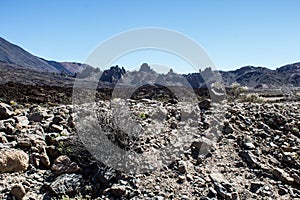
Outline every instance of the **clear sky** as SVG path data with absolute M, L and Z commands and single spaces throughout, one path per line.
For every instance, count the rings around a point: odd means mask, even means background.
M 59 61 L 72 61 L 83 62 L 94 48 L 108 38 L 121 32 L 132 29 L 147 27 L 158 27 L 176 30 L 190 37 L 202 46 L 214 62 L 218 69 L 231 70 L 247 65 L 263 66 L 271 68 L 275 68 L 286 64 L 300 61 L 300 0 L 208 0 L 204 1 L 198 0 L 162 0 L 153 0 L 149 1 L 139 0 L 135 1 L 129 0 L 120 1 L 94 0 L 89 1 L 77 0 L 58 0 L 46 1 L 30 0 L 22 1 L 10 0 L 1 2 L 0 21 L 0 36 L 24 48 L 33 54 L 47 59 Z M 136 53 L 120 59 L 118 64 L 126 68 L 135 66 L 145 62 L 169 65 L 181 71 L 188 70 L 185 62 L 168 55 L 148 51 Z

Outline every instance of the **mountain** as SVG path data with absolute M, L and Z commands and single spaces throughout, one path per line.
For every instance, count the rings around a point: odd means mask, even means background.
M 65 69 L 66 69 L 75 74 L 76 73 L 80 72 L 81 71 L 88 66 L 85 64 L 74 62 L 59 62 L 60 65 Z
M 236 70 L 232 71 L 224 72 L 220 72 L 224 81 L 227 85 L 231 85 L 234 81 L 242 85 L 247 86 L 252 88 L 256 88 L 260 85 L 266 85 L 266 86 L 271 88 L 276 87 L 278 87 L 282 81 L 276 72 L 276 71 L 261 67 L 246 66 Z
M 168 74 L 160 74 L 156 72 L 146 63 L 142 64 L 139 71 L 126 71 L 123 67 L 115 66 L 103 71 L 103 73 L 97 68 L 84 64 L 73 62 L 64 62 L 50 61 L 33 55 L 16 45 L 11 43 L 0 37 L 0 64 L 2 68 L 17 67 L 24 69 L 28 69 L 36 71 L 57 73 L 66 76 L 73 76 L 81 72 L 79 78 L 83 78 L 87 77 L 91 74 L 101 72 L 100 82 L 110 85 L 116 85 L 141 86 L 147 84 L 155 84 L 175 86 L 187 86 L 197 88 L 206 87 L 217 80 L 221 80 L 217 77 L 222 77 L 222 82 L 228 88 L 232 83 L 236 82 L 244 86 L 260 89 L 269 89 L 285 87 L 300 87 L 300 63 L 289 64 L 273 70 L 264 67 L 246 66 L 236 70 L 226 71 L 213 71 L 210 67 L 196 73 L 182 74 L 174 73 L 172 69 Z
M 280 76 L 282 76 L 284 82 L 289 85 L 296 86 L 300 87 L 300 63 L 296 63 L 292 64 L 286 65 L 275 70 Z
M 65 73 L 68 75 L 73 75 L 77 72 L 82 70 L 83 66 L 81 64 L 75 63 L 70 63 L 64 62 L 60 63 L 55 61 L 49 61 L 42 58 L 40 58 L 31 54 L 25 50 L 18 46 L 9 42 L 3 38 L 0 37 L 0 62 L 3 64 L 7 63 L 16 65 L 25 68 L 32 70 L 46 72 Z
M 220 72 L 224 81 L 227 85 L 231 85 L 234 81 L 242 85 L 247 86 L 251 88 L 259 88 L 263 89 L 280 88 L 283 86 L 296 87 L 300 87 L 300 63 L 296 63 L 283 66 L 274 70 L 269 69 L 264 67 L 260 67 L 248 66 L 232 71 L 226 71 L 228 72 L 220 71 Z
M 197 73 L 181 74 L 174 73 L 172 69 L 166 74 L 160 74 L 154 71 L 148 64 L 144 63 L 141 66 L 139 71 L 127 71 L 123 68 L 116 66 L 104 71 L 100 80 L 104 82 L 115 84 L 133 86 L 141 86 L 147 84 L 157 84 L 169 86 L 187 86 L 195 88 L 207 87 L 217 80 L 221 80 L 226 87 L 230 87 L 232 83 L 236 82 L 243 86 L 255 89 L 276 89 L 283 87 L 300 87 L 300 63 L 296 63 L 280 67 L 275 70 L 273 70 L 263 67 L 246 66 L 236 70 L 228 71 L 214 71 L 210 68 L 207 68 L 203 71 Z M 221 75 L 222 79 L 217 78 Z

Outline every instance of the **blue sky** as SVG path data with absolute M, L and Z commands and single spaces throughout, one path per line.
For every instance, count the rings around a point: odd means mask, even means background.
M 263 66 L 271 68 L 275 68 L 286 64 L 300 61 L 300 1 L 296 0 L 229 0 L 183 1 L 175 0 L 129 1 L 103 1 L 59 0 L 45 1 L 32 0 L 20 1 L 11 0 L 1 2 L 0 22 L 1 26 L 0 36 L 24 48 L 34 54 L 51 60 L 84 62 L 92 50 L 109 37 L 131 29 L 147 27 L 158 27 L 171 29 L 183 33 L 197 42 L 207 53 L 214 62 L 218 69 L 231 70 L 247 65 Z M 126 56 L 115 62 L 126 68 L 135 67 L 143 62 L 156 63 L 171 66 L 181 72 L 192 70 L 187 63 L 178 58 L 161 52 L 141 51 Z

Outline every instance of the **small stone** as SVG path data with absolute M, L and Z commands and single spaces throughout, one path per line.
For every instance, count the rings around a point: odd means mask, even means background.
M 281 147 L 284 152 L 296 152 L 298 149 L 300 152 L 300 149 L 296 147 L 283 146 Z
M 27 116 L 28 120 L 30 121 L 37 122 L 41 122 L 43 119 L 44 118 L 42 114 L 38 112 L 34 112 L 36 113 L 32 113 Z
M 291 177 L 294 179 L 295 183 L 299 184 L 300 186 L 300 176 L 294 173 L 293 175 L 292 173 Z
M 223 132 L 225 134 L 232 134 L 233 132 L 233 126 L 232 128 L 231 124 L 227 123 L 224 123 Z
M 250 150 L 255 149 L 255 145 L 253 143 L 249 142 L 245 142 L 243 145 L 246 150 Z
M 63 127 L 59 125 L 53 124 L 52 123 L 51 127 L 53 131 L 62 132 L 63 131 Z
M 258 128 L 262 129 L 267 132 L 270 130 L 270 127 L 264 123 L 260 121 L 258 123 Z
M 246 161 L 249 166 L 253 167 L 257 167 L 259 164 L 257 160 L 256 156 L 254 156 L 251 152 L 245 151 L 241 151 L 240 153 L 239 151 L 239 156 L 245 161 Z
M 209 187 L 208 191 L 209 189 L 209 191 L 207 195 L 207 197 L 211 198 L 215 198 L 217 196 L 217 192 L 216 191 L 213 187 Z
M 223 197 L 225 199 L 232 199 L 231 196 L 231 194 L 225 189 L 229 187 L 224 188 L 223 184 L 229 185 L 231 187 L 227 182 L 223 176 L 222 174 L 218 173 L 212 173 L 211 175 L 210 173 L 210 178 L 213 182 L 215 187 L 215 189 L 219 195 Z
M 0 143 L 8 143 L 6 136 L 5 138 L 5 133 L 0 132 Z
M 177 168 L 179 172 L 184 173 L 182 174 L 186 173 L 187 169 L 187 166 L 185 161 L 180 160 L 179 162 L 178 160 L 178 168 Z
M 279 185 L 278 194 L 282 196 L 288 194 L 288 190 L 282 186 L 280 186 Z
M 277 113 L 275 117 L 276 123 L 280 126 L 284 125 L 288 120 L 287 119 L 284 115 Z
M 194 179 L 192 175 L 191 174 L 187 174 L 186 177 L 188 181 L 193 181 Z
M 29 123 L 28 118 L 25 116 L 16 116 L 14 117 L 16 120 L 16 124 L 17 122 L 20 126 L 24 127 L 28 125 Z
M 122 185 L 123 186 L 119 185 L 114 184 L 114 185 L 111 186 L 110 191 L 113 196 L 117 197 L 121 197 L 126 194 L 126 187 Z
M 14 197 L 15 197 L 16 200 L 22 200 L 26 194 L 25 187 L 24 189 L 23 185 L 19 184 L 17 185 L 16 185 L 11 188 L 10 194 Z
M 127 185 L 129 183 L 127 181 L 121 180 L 118 182 L 122 185 Z
M 52 145 L 48 146 L 46 148 L 47 155 L 51 158 L 49 159 L 54 159 L 58 158 L 61 154 L 61 153 L 56 146 Z
M 240 199 L 239 196 L 238 192 L 235 192 L 231 193 L 231 196 L 232 200 L 239 200 Z
M 65 120 L 60 116 L 55 116 L 52 120 L 53 124 L 59 125 L 60 123 L 61 122 Z
M 265 185 L 265 183 L 263 182 L 252 182 L 250 186 L 250 191 L 254 193 L 256 193 L 258 189 L 259 189 Z
M 207 110 L 211 108 L 211 100 L 209 99 L 205 99 L 207 100 L 204 100 L 200 102 L 199 103 L 198 105 L 200 109 L 205 110 Z
M 21 138 L 23 139 L 21 139 L 17 138 L 17 145 L 22 148 L 31 147 L 32 145 L 30 140 L 28 139 Z
M 177 123 L 175 122 L 171 122 L 170 125 L 171 130 L 172 129 L 176 129 L 177 127 Z
M 14 133 L 16 129 L 13 127 L 11 123 L 7 123 L 5 124 L 6 128 L 5 133 L 8 135 L 10 135 Z
M 179 176 L 178 177 L 177 183 L 178 181 L 178 183 L 182 183 L 185 182 L 186 179 L 185 176 L 181 175 Z
M 294 179 L 293 178 L 289 176 L 289 174 L 284 171 L 285 170 L 279 168 L 275 168 L 272 170 L 272 174 L 278 179 L 283 182 L 288 183 L 290 184 L 294 182 Z

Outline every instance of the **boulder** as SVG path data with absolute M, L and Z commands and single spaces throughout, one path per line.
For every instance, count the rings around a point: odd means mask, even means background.
M 29 158 L 27 154 L 24 151 L 20 150 L 1 150 L 0 153 L 0 173 L 10 173 L 15 172 L 22 171 L 26 170 L 29 164 Z
M 44 146 L 39 146 L 37 151 L 38 151 L 38 153 L 36 152 L 32 153 L 31 156 L 31 162 L 37 167 L 44 169 L 49 169 L 51 164 L 50 161 L 50 160 L 47 154 Z
M 48 156 L 45 151 L 42 153 L 41 153 L 39 158 L 40 160 L 40 166 L 46 169 L 49 169 L 51 164 L 50 161 L 50 160 Z
M 53 160 L 60 156 L 61 154 L 57 147 L 53 145 L 49 145 L 51 146 L 47 146 L 46 149 L 47 154 L 51 160 Z
M 73 173 L 74 173 L 80 170 L 79 165 L 78 167 L 77 163 L 71 161 L 69 157 L 65 155 L 61 155 L 63 156 L 60 156 L 55 160 L 53 166 L 52 164 L 51 170 L 55 172 L 56 174 Z
M 58 177 L 57 177 L 55 181 L 51 183 L 50 187 L 53 192 L 57 195 L 74 195 L 78 193 L 81 188 L 81 185 L 80 180 L 82 179 L 82 175 L 74 174 L 64 174 Z

